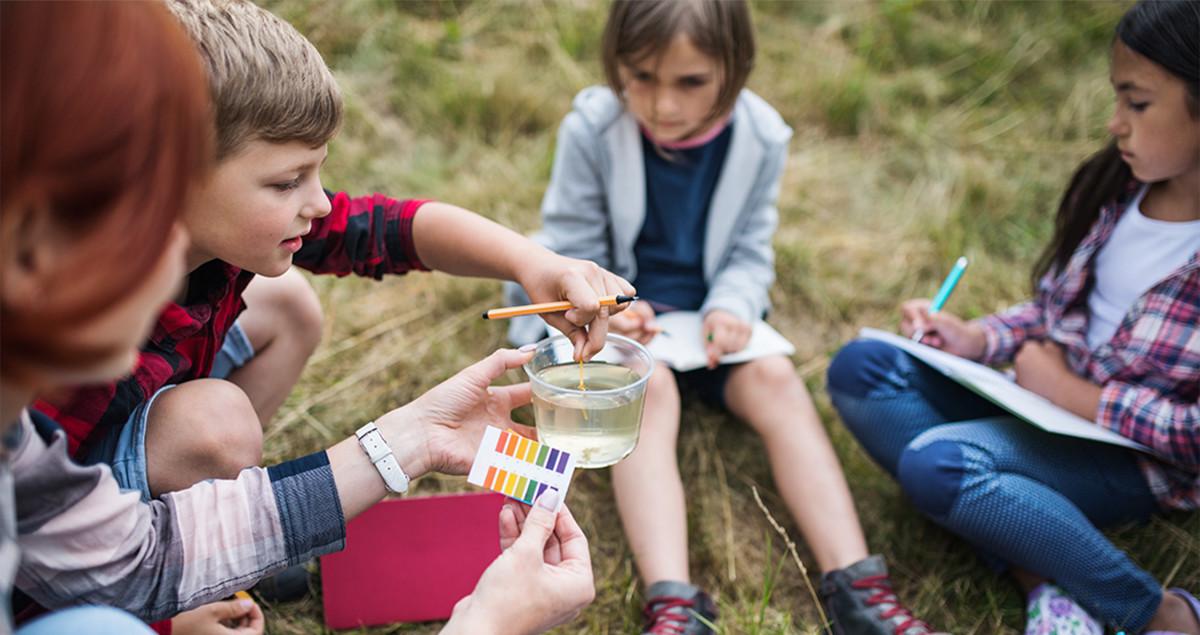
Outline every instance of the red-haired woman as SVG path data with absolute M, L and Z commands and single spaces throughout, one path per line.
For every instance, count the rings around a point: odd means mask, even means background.
M 384 497 L 403 474 L 384 475 L 354 436 L 322 452 L 267 469 L 248 468 L 234 481 L 207 481 L 143 504 L 136 493 L 121 493 L 107 465 L 77 466 L 67 458 L 65 435 L 45 416 L 25 408 L 34 397 L 68 384 L 113 379 L 132 366 L 138 347 L 181 278 L 186 238 L 173 222 L 210 160 L 206 85 L 191 45 L 158 3 L 0 3 L 0 73 L 3 77 L 0 177 L 0 563 L 0 634 L 11 629 L 8 592 L 14 586 L 51 609 L 97 604 L 120 607 L 145 620 L 159 620 L 250 586 L 260 577 L 345 546 L 345 521 Z M 503 553 L 485 572 L 474 592 L 459 602 L 445 632 L 539 632 L 573 618 L 595 594 L 586 538 L 554 491 L 531 508 L 507 502 L 499 516 Z M 465 475 L 487 425 L 511 429 L 510 409 L 530 402 L 529 385 L 491 387 L 491 381 L 527 361 L 532 353 L 505 349 L 468 368 L 404 407 L 380 416 L 374 425 L 391 444 L 395 461 L 412 478 L 431 470 Z M 117 611 L 94 608 L 66 610 L 28 623 L 18 633 L 131 633 L 144 627 Z M 254 607 L 242 627 L 261 632 L 262 614 Z
M 65 547 L 59 540 L 78 531 L 64 524 L 91 517 L 37 513 L 67 508 L 63 491 L 78 491 L 55 477 L 93 479 L 96 469 L 81 473 L 23 470 L 20 461 L 35 429 L 21 408 L 37 394 L 61 385 L 109 378 L 127 372 L 154 316 L 142 307 L 167 300 L 181 274 L 186 238 L 174 225 L 192 186 L 209 167 L 207 84 L 193 48 L 169 14 L 156 3 L 7 3 L 0 5 L 3 36 L 0 45 L 3 81 L 0 167 L 0 425 L 5 433 L 0 451 L 0 611 L 0 633 L 11 629 L 9 592 L 16 576 L 20 586 L 55 583 L 28 580 L 24 558 L 68 558 L 76 547 Z M 55 632 L 132 633 L 147 629 L 142 621 L 112 608 L 88 607 L 56 613 L 30 623 L 21 633 Z M 41 534 L 39 544 L 27 544 L 26 537 Z M 53 423 L 45 422 L 40 432 L 49 433 Z

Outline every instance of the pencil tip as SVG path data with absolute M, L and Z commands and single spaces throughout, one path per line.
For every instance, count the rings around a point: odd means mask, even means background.
M 489 317 L 487 310 L 482 313 L 482 318 L 486 320 L 490 318 Z

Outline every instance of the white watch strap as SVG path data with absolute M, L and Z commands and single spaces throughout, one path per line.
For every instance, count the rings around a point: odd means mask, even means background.
M 410 480 L 409 476 L 403 471 L 381 433 L 376 427 L 372 421 L 355 431 L 361 447 L 362 447 L 383 478 L 387 489 L 392 492 L 403 493 L 407 491 Z

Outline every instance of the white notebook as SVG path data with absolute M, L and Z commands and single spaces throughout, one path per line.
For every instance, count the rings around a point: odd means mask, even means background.
M 1050 432 L 1122 446 L 1153 454 L 1152 450 L 1095 423 L 1057 406 L 1041 396 L 1019 386 L 1007 376 L 991 368 L 892 333 L 871 328 L 864 328 L 860 330 L 860 337 L 883 341 L 898 347 L 959 383 L 1009 411 L 1024 420 Z
M 702 318 L 698 312 L 688 311 L 674 311 L 656 316 L 655 322 L 663 331 L 651 340 L 647 348 L 655 359 L 678 371 L 689 371 L 707 366 L 702 330 Z M 796 349 L 790 342 L 764 321 L 758 320 L 753 325 L 750 340 L 744 349 L 721 357 L 720 364 L 735 364 L 774 354 L 793 355 Z

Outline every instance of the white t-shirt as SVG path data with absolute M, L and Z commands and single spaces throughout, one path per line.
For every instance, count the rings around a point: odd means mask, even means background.
M 1188 262 L 1193 255 L 1200 251 L 1200 221 L 1172 222 L 1148 218 L 1141 213 L 1140 204 L 1148 189 L 1148 185 L 1143 187 L 1118 221 L 1106 243 L 1098 251 L 1095 262 L 1095 285 L 1088 298 L 1089 317 L 1087 337 L 1089 347 L 1094 350 L 1111 339 L 1136 299 L 1176 269 Z

